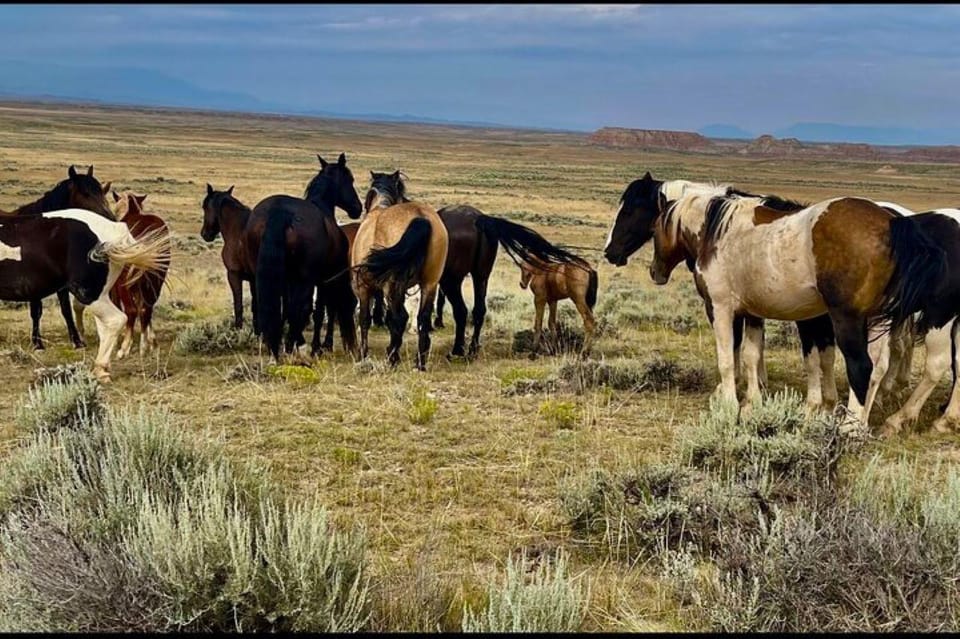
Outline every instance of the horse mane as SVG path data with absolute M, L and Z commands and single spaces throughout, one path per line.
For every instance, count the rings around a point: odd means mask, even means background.
M 405 176 L 401 171 L 398 179 L 394 180 L 392 174 L 376 174 L 371 183 L 370 189 L 375 190 L 382 195 L 389 195 L 391 205 L 401 203 L 407 203 L 413 201 L 406 196 L 406 188 L 404 180 Z
M 322 171 L 314 176 L 307 185 L 304 191 L 303 199 L 313 202 L 313 197 L 320 194 L 322 188 L 326 188 L 324 182 L 331 181 L 330 175 L 325 175 Z
M 10 212 L 11 215 L 38 215 L 46 211 L 51 211 L 62 209 L 69 208 L 68 195 L 69 181 L 71 180 L 67 179 L 61 181 L 34 202 L 29 203 L 17 208 Z M 90 211 L 112 221 L 117 221 L 116 215 L 111 212 L 109 216 L 99 211 Z
M 689 192 L 710 192 L 716 195 L 724 194 L 732 188 L 728 185 L 714 182 L 707 183 L 703 182 L 695 182 L 687 180 L 670 180 L 663 183 L 660 187 L 659 191 L 665 198 L 669 202 L 678 200 Z
M 749 213 L 752 219 L 753 211 L 759 206 L 766 206 L 765 197 L 718 196 L 711 199 L 705 210 L 704 242 L 715 243 L 728 231 L 733 221 L 743 214 Z
M 690 182 L 685 180 L 676 180 L 664 183 L 661 192 L 669 203 L 667 209 L 664 213 L 663 222 L 670 234 L 673 241 L 677 240 L 678 235 L 683 225 L 699 230 L 703 225 L 706 207 L 705 199 L 708 204 L 711 198 L 724 195 L 732 188 L 727 185 Z

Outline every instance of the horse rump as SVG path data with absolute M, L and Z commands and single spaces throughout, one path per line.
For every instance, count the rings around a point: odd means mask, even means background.
M 376 286 L 382 288 L 391 279 L 401 284 L 404 290 L 410 287 L 418 279 L 426 261 L 428 248 L 432 232 L 432 226 L 427 219 L 418 217 L 411 220 L 398 242 L 392 246 L 373 249 L 363 264 L 363 269 Z
M 937 310 L 933 306 L 938 286 L 945 276 L 947 262 L 946 253 L 940 242 L 922 229 L 916 217 L 898 217 L 890 220 L 890 253 L 894 266 L 894 271 L 883 295 L 879 313 L 871 321 L 872 325 L 887 325 L 887 331 L 896 332 L 917 312 L 916 334 L 920 339 L 931 327 L 931 314 Z

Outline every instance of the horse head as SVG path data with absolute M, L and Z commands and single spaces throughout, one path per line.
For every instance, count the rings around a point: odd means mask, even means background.
M 350 219 L 359 219 L 363 212 L 363 208 L 354 186 L 354 176 L 347 166 L 345 154 L 341 152 L 336 163 L 329 163 L 317 154 L 321 167 L 320 171 L 311 181 L 306 188 L 304 198 L 318 205 L 322 204 L 331 207 L 336 206 L 346 211 Z
M 207 182 L 207 192 L 201 206 L 204 213 L 203 223 L 200 233 L 201 237 L 207 242 L 212 242 L 220 232 L 220 228 L 219 215 L 222 208 L 223 200 L 228 197 L 232 197 L 232 193 L 234 186 L 232 185 L 225 191 L 217 191 Z
M 364 209 L 366 213 L 377 208 L 385 208 L 400 203 L 410 201 L 406 196 L 406 188 L 403 180 L 405 176 L 398 170 L 393 173 L 380 173 L 371 171 L 371 184 L 365 199 Z
M 145 195 L 137 195 L 130 191 L 126 191 L 119 195 L 116 191 L 112 191 L 112 196 L 115 203 L 114 213 L 118 220 L 124 220 L 129 216 L 134 217 L 143 213 L 143 203 L 147 196 Z
M 77 208 L 91 211 L 112 220 L 117 220 L 105 197 L 111 185 L 110 181 L 103 186 L 93 175 L 93 165 L 90 165 L 86 173 L 78 173 L 72 164 L 68 170 L 68 178 L 62 182 L 54 189 L 54 193 L 61 189 L 65 195 L 63 201 L 56 204 L 62 208 Z
M 609 262 L 618 266 L 625 265 L 629 257 L 653 237 L 653 228 L 664 204 L 660 189 L 663 182 L 653 179 L 649 171 L 642 178 L 631 182 L 625 190 L 620 200 L 620 206 L 606 243 L 603 253 Z

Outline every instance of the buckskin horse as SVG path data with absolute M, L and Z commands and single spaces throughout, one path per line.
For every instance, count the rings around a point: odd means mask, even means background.
M 123 341 L 117 354 L 118 359 L 124 358 L 132 348 L 135 324 L 139 318 L 141 334 L 139 351 L 142 356 L 157 345 L 152 325 L 153 310 L 166 279 L 167 265 L 163 264 L 159 270 L 145 273 L 135 281 L 131 281 L 131 269 L 125 266 L 110 293 L 112 302 L 122 309 L 127 318 L 126 330 Z M 113 191 L 113 198 L 117 204 L 116 215 L 129 229 L 134 238 L 140 238 L 152 233 L 160 237 L 169 236 L 169 230 L 166 224 L 159 216 L 143 213 L 143 203 L 147 196 L 126 192 L 120 195 Z M 83 326 L 78 313 L 78 324 L 82 333 Z M 169 252 L 165 257 L 168 264 L 170 257 Z
M 125 319 L 124 314 L 110 300 L 109 293 L 124 266 L 134 267 L 133 280 L 147 271 L 156 271 L 167 264 L 169 252 L 169 239 L 151 233 L 137 241 L 125 224 L 109 220 L 96 213 L 80 209 L 66 209 L 33 215 L 22 215 L 0 218 L 0 299 L 22 301 L 40 299 L 63 289 L 68 290 L 80 304 L 88 306 L 95 318 L 99 340 L 99 347 L 93 370 L 95 376 L 103 382 L 110 382 L 110 358 Z
M 480 333 L 486 317 L 486 299 L 488 282 L 495 263 L 499 246 L 503 247 L 518 266 L 525 264 L 585 264 L 581 258 L 552 244 L 532 229 L 495 216 L 488 215 L 470 205 L 450 205 L 436 211 L 448 232 L 449 246 L 439 286 L 437 308 L 437 319 L 442 318 L 442 304 L 439 296 L 444 295 L 450 300 L 455 320 L 455 341 L 449 357 L 476 356 L 480 346 Z M 400 170 L 390 174 L 371 172 L 372 180 L 366 199 L 367 209 L 407 201 L 406 190 Z M 471 276 L 474 292 L 474 304 L 472 313 L 473 329 L 469 350 L 464 352 L 467 311 L 462 292 L 462 286 L 467 275 Z
M 356 302 L 349 276 L 349 254 L 347 238 L 336 222 L 334 214 L 335 207 L 343 208 L 352 219 L 358 219 L 362 213 L 362 205 L 354 188 L 354 178 L 346 163 L 346 156 L 342 152 L 336 163 L 328 163 L 318 155 L 322 170 L 307 184 L 303 199 L 285 195 L 270 195 L 254 207 L 253 215 L 264 215 L 267 221 L 257 255 L 256 272 L 257 312 L 261 331 L 273 358 L 278 360 L 283 323 L 289 324 L 284 351 L 291 352 L 295 347 L 299 353 L 306 343 L 302 333 L 310 315 L 313 290 L 317 288 L 317 305 L 335 306 L 345 350 L 352 353 L 356 351 L 354 313 Z M 312 356 L 320 353 L 320 322 L 315 322 Z
M 584 341 L 580 352 L 581 356 L 589 355 L 592 346 L 595 329 L 593 310 L 597 300 L 598 286 L 597 272 L 582 259 L 579 263 L 549 264 L 537 261 L 531 262 L 524 261 L 520 263 L 521 277 L 519 282 L 521 289 L 529 288 L 534 295 L 535 312 L 533 353 L 538 353 L 541 344 L 544 307 L 549 305 L 549 316 L 548 323 L 555 345 L 559 346 L 559 328 L 557 322 L 557 302 L 564 299 L 571 299 L 581 316 L 584 327 Z
M 0 212 L 0 215 L 33 215 L 46 212 L 77 208 L 91 211 L 111 220 L 116 219 L 104 196 L 110 189 L 111 184 L 102 185 L 93 175 L 93 165 L 89 166 L 86 174 L 77 173 L 73 165 L 68 168 L 68 178 L 60 182 L 52 189 L 35 201 L 22 206 L 10 212 Z M 67 289 L 56 290 L 60 309 L 66 324 L 69 336 L 75 348 L 81 348 L 85 346 L 82 336 L 75 325 Z M 42 299 L 33 299 L 29 301 L 32 324 L 32 344 L 38 351 L 44 348 L 40 332 L 40 320 L 43 312 Z

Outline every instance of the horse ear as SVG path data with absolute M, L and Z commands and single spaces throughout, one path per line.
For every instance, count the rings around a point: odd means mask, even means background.
M 377 175 L 373 170 L 370 171 L 371 177 L 371 179 L 375 179 Z
M 114 190 L 112 193 L 112 196 L 115 202 L 119 202 L 120 201 L 120 197 Z
M 74 165 L 70 165 L 68 169 L 68 176 L 70 179 L 74 179 L 78 176 L 77 175 Z
M 138 203 L 142 204 L 147 197 L 146 193 L 145 195 L 140 196 L 134 195 L 134 197 L 137 201 Z
M 401 177 L 401 171 L 398 169 L 390 176 L 396 180 L 399 180 Z
M 645 181 L 652 181 L 652 176 L 650 172 L 651 171 L 647 171 L 644 176 L 643 179 Z
M 207 189 L 207 193 L 208 195 L 212 195 L 214 192 L 214 190 L 210 183 L 207 183 L 206 185 Z
M 102 188 L 102 192 L 105 194 L 110 191 L 112 183 L 113 182 L 107 182 Z
M 325 169 L 328 165 L 328 163 L 319 155 L 321 154 L 317 154 L 318 159 L 321 166 L 321 167 Z
M 92 177 L 93 175 L 93 169 L 94 169 L 93 165 L 90 165 L 88 168 L 87 175 L 88 177 Z
M 342 167 L 346 165 L 346 160 L 345 153 L 341 153 L 338 158 L 338 165 Z
M 234 188 L 234 185 L 231 185 L 227 190 L 226 192 L 231 195 Z

